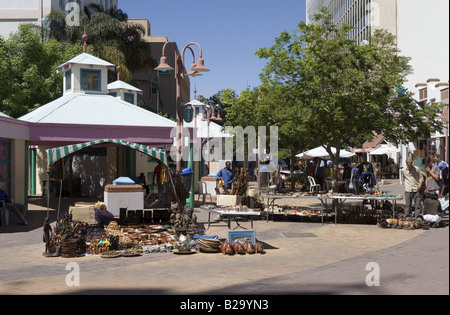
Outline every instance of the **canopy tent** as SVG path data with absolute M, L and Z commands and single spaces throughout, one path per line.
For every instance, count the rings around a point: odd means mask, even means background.
M 398 153 L 400 152 L 397 148 L 393 147 L 388 147 L 385 146 L 378 148 L 368 153 L 371 155 L 388 155 L 392 153 Z
M 48 163 L 47 178 L 47 183 L 50 183 L 49 178 L 50 174 L 49 167 L 53 164 L 67 156 L 73 153 L 88 147 L 96 145 L 105 144 L 111 143 L 121 145 L 138 151 L 148 155 L 160 161 L 168 167 L 171 184 L 173 188 L 178 204 L 180 203 L 175 186 L 173 180 L 172 174 L 169 166 L 167 154 L 163 150 L 159 149 L 136 143 L 133 143 L 121 140 L 115 139 L 103 139 L 94 141 L 64 146 L 47 150 L 47 159 Z M 47 196 L 47 218 L 49 215 L 50 193 L 48 189 Z M 58 220 L 59 218 L 59 208 L 58 210 Z M 61 193 L 60 196 L 61 199 Z
M 125 146 L 141 152 L 151 156 L 159 160 L 167 166 L 168 166 L 168 159 L 166 154 L 163 150 L 147 146 L 140 144 L 127 142 L 122 140 L 114 139 L 104 139 L 100 140 L 82 143 L 64 146 L 47 150 L 48 164 L 49 166 L 66 156 L 90 146 L 102 144 L 113 143 Z
M 308 160 L 308 159 L 321 158 L 326 160 L 327 159 L 331 159 L 330 155 L 329 154 L 325 149 L 324 147 L 320 146 L 319 147 L 306 151 L 297 155 L 296 156 L 296 157 Z M 354 156 L 357 154 L 344 150 L 340 149 L 340 158 L 349 158 Z M 334 155 L 337 151 L 336 148 L 332 147 L 331 149 Z

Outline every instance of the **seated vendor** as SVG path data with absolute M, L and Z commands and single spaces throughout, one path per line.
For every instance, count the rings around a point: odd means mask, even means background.
M 95 214 L 95 223 L 103 226 L 107 226 L 110 222 L 114 220 L 114 215 L 110 212 L 107 209 L 106 204 L 98 202 L 95 206 L 95 210 L 94 208 Z
M 234 179 L 234 174 L 232 170 L 231 169 L 231 162 L 227 161 L 226 164 L 225 168 L 221 169 L 217 174 L 216 179 L 217 181 L 221 181 L 223 182 L 221 186 L 219 189 L 221 194 L 229 194 L 229 190 L 231 189 Z
M 149 193 L 149 187 L 146 183 L 146 181 L 144 173 L 140 173 L 140 176 L 135 178 L 135 183 L 142 186 L 145 190 L 147 196 Z
M 0 189 L 0 201 L 3 201 L 4 203 L 5 208 L 9 210 L 10 212 L 15 214 L 19 220 L 20 221 L 16 223 L 19 225 L 28 225 L 28 223 L 24 216 L 25 212 L 25 205 L 20 204 L 13 202 L 11 198 L 4 190 Z M 0 205 L 3 206 L 2 202 Z
M 442 207 L 440 202 L 438 199 L 437 194 L 431 193 L 427 193 L 423 205 L 423 217 L 424 221 L 428 223 L 433 228 L 437 228 L 442 220 L 442 216 L 443 214 Z

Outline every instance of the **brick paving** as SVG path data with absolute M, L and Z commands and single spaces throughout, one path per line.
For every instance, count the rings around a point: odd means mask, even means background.
M 0 233 L 0 294 L 116 294 L 195 295 L 328 294 L 449 294 L 448 276 L 449 240 L 448 227 L 426 231 L 414 230 L 381 229 L 376 226 L 290 222 L 255 221 L 256 238 L 265 244 L 266 251 L 264 255 L 226 256 L 219 254 L 198 253 L 187 256 L 180 256 L 169 253 L 150 253 L 138 257 L 103 259 L 97 256 L 80 257 L 75 259 L 43 258 L 42 224 L 46 209 L 44 200 L 33 200 L 28 215 L 29 226 L 1 226 Z M 369 272 L 365 267 L 371 261 L 380 265 L 381 282 L 379 287 L 368 287 L 365 280 Z M 66 278 L 69 273 L 66 269 L 68 262 L 77 262 L 80 268 L 80 286 L 70 287 L 66 285 Z M 227 238 L 227 228 L 225 222 L 214 222 L 207 234 Z M 401 193 L 401 187 L 394 182 L 383 187 L 387 193 Z M 195 208 L 200 224 L 206 224 L 208 214 Z M 51 219 L 56 218 L 56 200 L 51 200 Z M 75 201 L 64 199 L 62 209 Z M 320 203 L 310 202 L 307 207 L 320 207 Z M 249 222 L 241 222 L 243 226 L 249 227 Z

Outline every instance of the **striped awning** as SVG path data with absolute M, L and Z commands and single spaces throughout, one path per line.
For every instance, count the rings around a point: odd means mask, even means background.
M 153 157 L 159 160 L 167 166 L 169 166 L 168 161 L 167 154 L 163 150 L 156 148 L 136 143 L 133 143 L 121 140 L 115 139 L 103 139 L 100 140 L 82 143 L 64 146 L 47 150 L 48 165 L 51 165 L 61 159 L 75 152 L 91 146 L 104 144 L 111 143 L 122 145 L 138 151 Z

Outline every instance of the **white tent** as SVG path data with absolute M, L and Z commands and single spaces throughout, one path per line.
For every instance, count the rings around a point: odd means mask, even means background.
M 322 158 L 323 159 L 331 159 L 330 155 L 328 153 L 325 149 L 325 148 L 321 146 L 304 152 L 297 155 L 296 157 L 298 157 L 304 159 Z M 355 156 L 355 154 L 351 152 L 344 150 L 340 149 L 340 158 L 349 158 Z M 337 151 L 336 148 L 332 147 L 331 149 L 334 155 Z
M 378 148 L 374 150 L 369 153 L 371 155 L 387 155 L 395 153 L 399 153 L 400 152 L 397 148 L 393 147 L 381 146 L 383 147 Z

